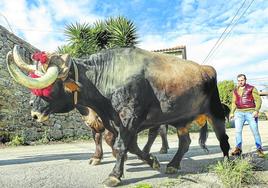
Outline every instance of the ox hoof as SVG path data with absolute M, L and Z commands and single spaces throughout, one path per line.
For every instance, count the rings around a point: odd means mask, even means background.
M 114 187 L 120 184 L 121 182 L 121 180 L 113 176 L 109 176 L 106 180 L 103 181 L 103 184 L 107 187 Z
M 89 164 L 91 165 L 95 165 L 93 166 L 98 165 L 101 163 L 101 159 L 95 158 L 90 158 L 89 160 Z
M 153 161 L 152 168 L 158 170 L 160 169 L 160 164 L 158 160 L 155 156 L 151 156 L 151 157 Z
M 159 152 L 161 154 L 167 154 L 168 152 L 167 148 L 161 148 Z
M 164 173 L 169 174 L 176 174 L 177 173 L 179 169 L 178 169 L 174 167 L 170 167 L 172 166 L 166 168 L 166 172 Z

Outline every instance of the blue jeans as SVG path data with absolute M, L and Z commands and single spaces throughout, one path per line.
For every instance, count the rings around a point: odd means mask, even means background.
M 262 148 L 262 144 L 261 139 L 258 128 L 257 118 L 254 117 L 252 113 L 253 112 L 241 112 L 237 111 L 239 112 L 235 112 L 235 119 L 236 137 L 236 147 L 240 148 L 241 150 L 242 146 L 242 132 L 243 126 L 245 122 L 246 121 L 247 121 L 253 134 L 255 141 L 256 147 L 257 149 L 261 149 Z

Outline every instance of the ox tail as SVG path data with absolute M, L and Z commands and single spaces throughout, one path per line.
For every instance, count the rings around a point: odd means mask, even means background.
M 199 140 L 199 144 L 202 149 L 206 152 L 208 153 L 209 151 L 205 143 L 206 143 L 208 136 L 208 126 L 207 121 L 204 126 L 200 129 Z
M 230 108 L 226 105 L 227 104 L 222 103 L 223 111 L 224 111 L 224 115 L 226 120 L 229 121 Z
M 210 105 L 211 114 L 216 118 L 224 121 L 225 119 L 225 115 L 224 110 L 222 104 L 220 100 L 219 93 L 217 85 L 217 81 L 215 77 L 211 82 L 212 82 L 211 88 L 213 88 L 213 91 L 211 96 Z

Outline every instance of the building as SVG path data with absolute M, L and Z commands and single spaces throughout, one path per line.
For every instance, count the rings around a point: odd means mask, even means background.
M 153 50 L 153 52 L 165 53 L 168 54 L 174 55 L 183 59 L 187 59 L 186 50 L 186 46 L 182 45 L 180 46 L 178 46 L 170 48 L 163 49 Z

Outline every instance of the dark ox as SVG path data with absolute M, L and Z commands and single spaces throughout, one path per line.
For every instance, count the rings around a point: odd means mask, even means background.
M 168 55 L 149 52 L 138 48 L 125 48 L 108 50 L 91 56 L 83 60 L 76 60 L 58 55 L 50 56 L 46 64 L 41 66 L 40 70 L 24 62 L 16 46 L 12 52 L 7 54 L 7 63 L 10 74 L 17 82 L 31 89 L 38 89 L 51 88 L 51 94 L 47 97 L 41 96 L 36 98 L 35 106 L 44 117 L 51 113 L 62 111 L 66 112 L 76 108 L 83 114 L 88 114 L 88 108 L 93 109 L 100 117 L 105 128 L 116 136 L 114 147 L 116 151 L 116 163 L 110 175 L 103 183 L 108 186 L 115 186 L 120 183 L 124 165 L 124 159 L 128 151 L 134 154 L 154 168 L 158 169 L 161 165 L 155 157 L 139 149 L 137 142 L 137 133 L 150 127 L 154 134 L 161 124 L 169 124 L 177 128 L 179 146 L 174 158 L 167 164 L 166 173 L 176 173 L 179 168 L 183 156 L 188 150 L 191 141 L 188 130 L 193 121 L 203 129 L 207 121 L 212 124 L 224 156 L 228 157 L 229 145 L 224 123 L 224 114 L 219 97 L 216 78 L 216 71 L 210 66 L 200 65 L 190 61 L 184 60 Z M 36 71 L 41 77 L 37 78 L 31 78 L 25 75 L 19 68 L 29 71 Z M 201 140 L 203 144 L 207 136 L 203 136 Z M 45 106 L 45 109 L 40 109 Z
M 161 125 L 158 132 L 159 132 L 160 138 L 161 136 L 162 145 L 159 153 L 161 154 L 168 153 L 169 146 L 168 143 L 167 135 L 168 131 L 168 125 Z M 202 127 L 200 132 L 199 143 L 202 148 L 206 151 L 208 151 L 208 150 L 205 144 L 206 138 L 208 136 L 207 133 L 207 122 L 205 122 Z M 143 151 L 149 153 L 152 145 L 154 141 L 156 136 L 156 132 L 152 129 L 152 130 L 150 129 L 149 131 L 147 144 L 144 146 Z M 225 120 L 227 122 L 229 122 L 229 119 L 230 109 L 226 104 L 222 103 L 222 107 L 224 112 Z M 191 123 L 198 123 L 195 121 Z

